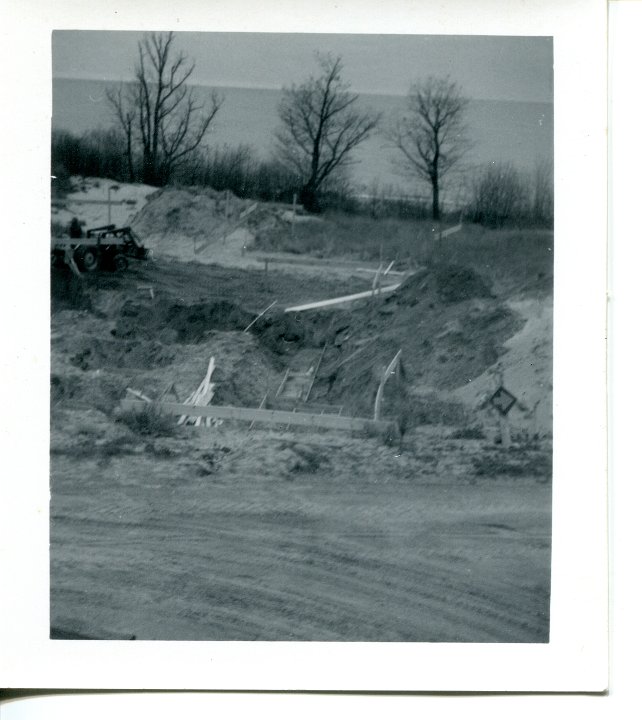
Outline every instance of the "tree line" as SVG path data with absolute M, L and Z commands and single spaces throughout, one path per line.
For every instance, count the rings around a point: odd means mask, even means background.
M 438 221 L 442 215 L 442 182 L 461 162 L 469 146 L 465 123 L 468 100 L 451 79 L 430 77 L 410 87 L 405 114 L 391 127 L 382 129 L 382 115 L 358 107 L 358 96 L 343 79 L 342 58 L 318 55 L 319 74 L 284 89 L 278 111 L 280 123 L 271 160 L 257 160 L 251 146 L 210 148 L 203 142 L 212 129 L 224 99 L 213 90 L 205 102 L 199 100 L 188 83 L 196 67 L 184 53 L 174 50 L 175 34 L 171 33 L 150 33 L 139 42 L 133 82 L 109 90 L 107 96 L 115 120 L 111 129 L 90 132 L 79 138 L 65 131 L 52 132 L 52 173 L 63 183 L 68 175 L 103 176 L 116 180 L 162 186 L 172 183 L 205 185 L 218 189 L 229 189 L 239 196 L 278 201 L 290 200 L 295 192 L 306 210 L 316 213 L 331 205 L 354 210 L 360 205 L 350 194 L 349 170 L 354 161 L 354 150 L 380 128 L 397 151 L 404 170 L 426 184 L 432 196 L 431 216 Z M 539 168 L 531 188 L 511 166 L 492 166 L 475 177 L 468 212 L 474 221 L 497 226 L 526 213 L 541 224 L 552 224 L 552 186 L 544 168 Z

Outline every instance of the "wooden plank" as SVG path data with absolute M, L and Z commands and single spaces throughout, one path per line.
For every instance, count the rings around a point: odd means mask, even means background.
M 357 293 L 350 295 L 304 304 L 302 305 L 285 308 L 284 312 L 298 312 L 331 306 L 353 301 L 372 297 L 373 291 L 368 289 L 368 291 Z M 393 292 L 399 288 L 402 283 L 398 283 L 390 286 L 381 287 L 378 292 L 380 294 L 387 294 Z
M 277 390 L 275 397 L 279 397 L 280 394 L 283 390 L 287 382 L 290 373 L 290 369 L 288 368 L 287 368 L 283 378 Z
M 327 340 L 323 348 L 322 352 L 316 365 L 314 369 L 313 375 L 307 390 L 304 400 L 304 402 L 307 402 L 309 398 L 318 373 L 319 369 L 327 348 Z
M 376 267 L 368 268 L 366 262 L 362 260 L 349 260 L 318 258 L 308 256 L 296 255 L 289 255 L 285 253 L 252 253 L 252 257 L 259 262 L 266 262 L 286 264 L 318 266 L 327 267 L 334 267 L 344 269 L 352 269 L 356 271 L 361 271 L 376 272 Z
M 373 279 L 372 286 L 372 292 L 373 298 L 376 294 L 380 294 L 381 288 L 381 277 L 383 266 L 380 262 L 380 264 Z
M 258 208 L 258 203 L 255 203 L 250 206 L 240 213 L 239 218 L 241 220 L 245 219 L 247 217 L 252 213 Z
M 149 285 L 141 285 L 137 286 L 137 291 L 142 292 L 148 292 L 152 301 L 154 298 L 154 293 L 153 286 Z
M 206 375 L 196 390 L 187 398 L 183 404 L 185 406 L 195 406 L 206 405 L 212 399 L 214 392 L 214 384 L 211 383 L 211 377 L 215 368 L 215 358 L 212 356 L 209 361 Z M 189 421 L 195 421 L 197 425 L 200 425 L 200 417 L 193 414 L 182 414 L 177 423 L 181 425 Z
M 342 416 L 324 415 L 263 409 L 208 405 L 209 406 L 190 408 L 190 415 L 195 416 L 246 421 L 254 420 L 271 424 L 291 425 L 314 428 L 320 428 L 359 431 L 372 431 L 380 433 L 396 433 L 398 429 L 394 421 L 375 421 L 371 419 Z M 163 402 L 154 404 L 158 411 L 169 415 L 182 415 L 185 411 L 185 405 L 178 403 L 169 403 Z M 121 407 L 125 410 L 136 410 L 148 407 L 148 403 L 126 398 L 121 401 Z
M 462 227 L 461 223 L 457 225 L 447 229 L 442 232 L 440 232 L 440 238 L 442 239 L 460 231 L 461 231 Z
M 364 261 L 355 261 L 335 259 L 328 259 L 297 255 L 278 254 L 252 253 L 251 257 L 259 262 L 266 264 L 267 263 L 301 265 L 327 267 L 331 269 L 349 269 L 355 272 L 376 273 L 377 267 L 367 267 Z M 389 275 L 403 275 L 404 271 L 394 271 L 390 270 Z
M 77 204 L 115 205 L 134 204 L 136 203 L 136 201 L 124 200 L 108 200 L 90 199 L 78 198 L 67 196 L 66 200 L 66 204 L 70 205 Z
M 141 392 L 131 388 L 127 387 L 125 391 L 138 399 L 144 401 L 151 404 L 152 400 Z

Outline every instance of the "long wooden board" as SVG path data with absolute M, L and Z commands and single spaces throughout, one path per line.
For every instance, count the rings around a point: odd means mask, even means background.
M 359 272 L 377 273 L 377 266 L 368 267 L 367 261 L 357 261 L 343 260 L 334 258 L 328 259 L 297 255 L 280 254 L 276 253 L 269 254 L 261 253 L 252 253 L 249 257 L 263 263 L 287 264 L 316 266 L 340 269 L 350 269 Z M 406 274 L 402 271 L 395 271 L 389 270 L 387 274 L 400 276 Z
M 439 233 L 439 237 L 443 239 L 444 238 L 449 236 L 462 230 L 462 225 L 461 223 L 457 225 L 449 228 Z
M 368 431 L 385 434 L 397 435 L 398 427 L 394 421 L 375 421 L 370 419 L 343 416 L 323 415 L 275 410 L 208 405 L 208 406 L 189 408 L 190 416 L 197 416 L 246 421 L 256 421 L 268 423 L 317 428 L 336 429 L 358 431 Z M 183 415 L 186 410 L 185 405 L 178 403 L 172 403 L 160 402 L 153 405 L 162 413 L 173 415 Z M 144 410 L 149 409 L 149 404 L 141 401 L 126 398 L 121 401 L 122 410 Z

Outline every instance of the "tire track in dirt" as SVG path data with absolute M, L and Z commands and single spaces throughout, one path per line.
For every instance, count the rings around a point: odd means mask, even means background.
M 548 576 L 550 521 L 545 500 L 551 489 L 544 486 L 437 484 L 386 483 L 357 478 L 337 484 L 330 472 L 289 480 L 222 473 L 220 479 L 180 474 L 171 462 L 161 463 L 151 477 L 139 473 L 144 460 L 115 461 L 109 472 L 95 466 L 91 492 L 78 492 L 77 479 L 55 471 L 52 516 L 52 603 L 54 623 L 68 630 L 90 634 L 91 628 L 152 639 L 273 639 L 528 642 L 546 641 L 548 629 Z

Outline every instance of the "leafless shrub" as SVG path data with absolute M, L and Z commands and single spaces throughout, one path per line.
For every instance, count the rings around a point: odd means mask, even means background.
M 472 221 L 493 228 L 500 228 L 510 223 L 518 223 L 528 215 L 528 200 L 529 196 L 527 184 L 514 166 L 508 163 L 494 163 L 484 169 L 473 182 L 473 188 L 472 199 L 469 212 Z

